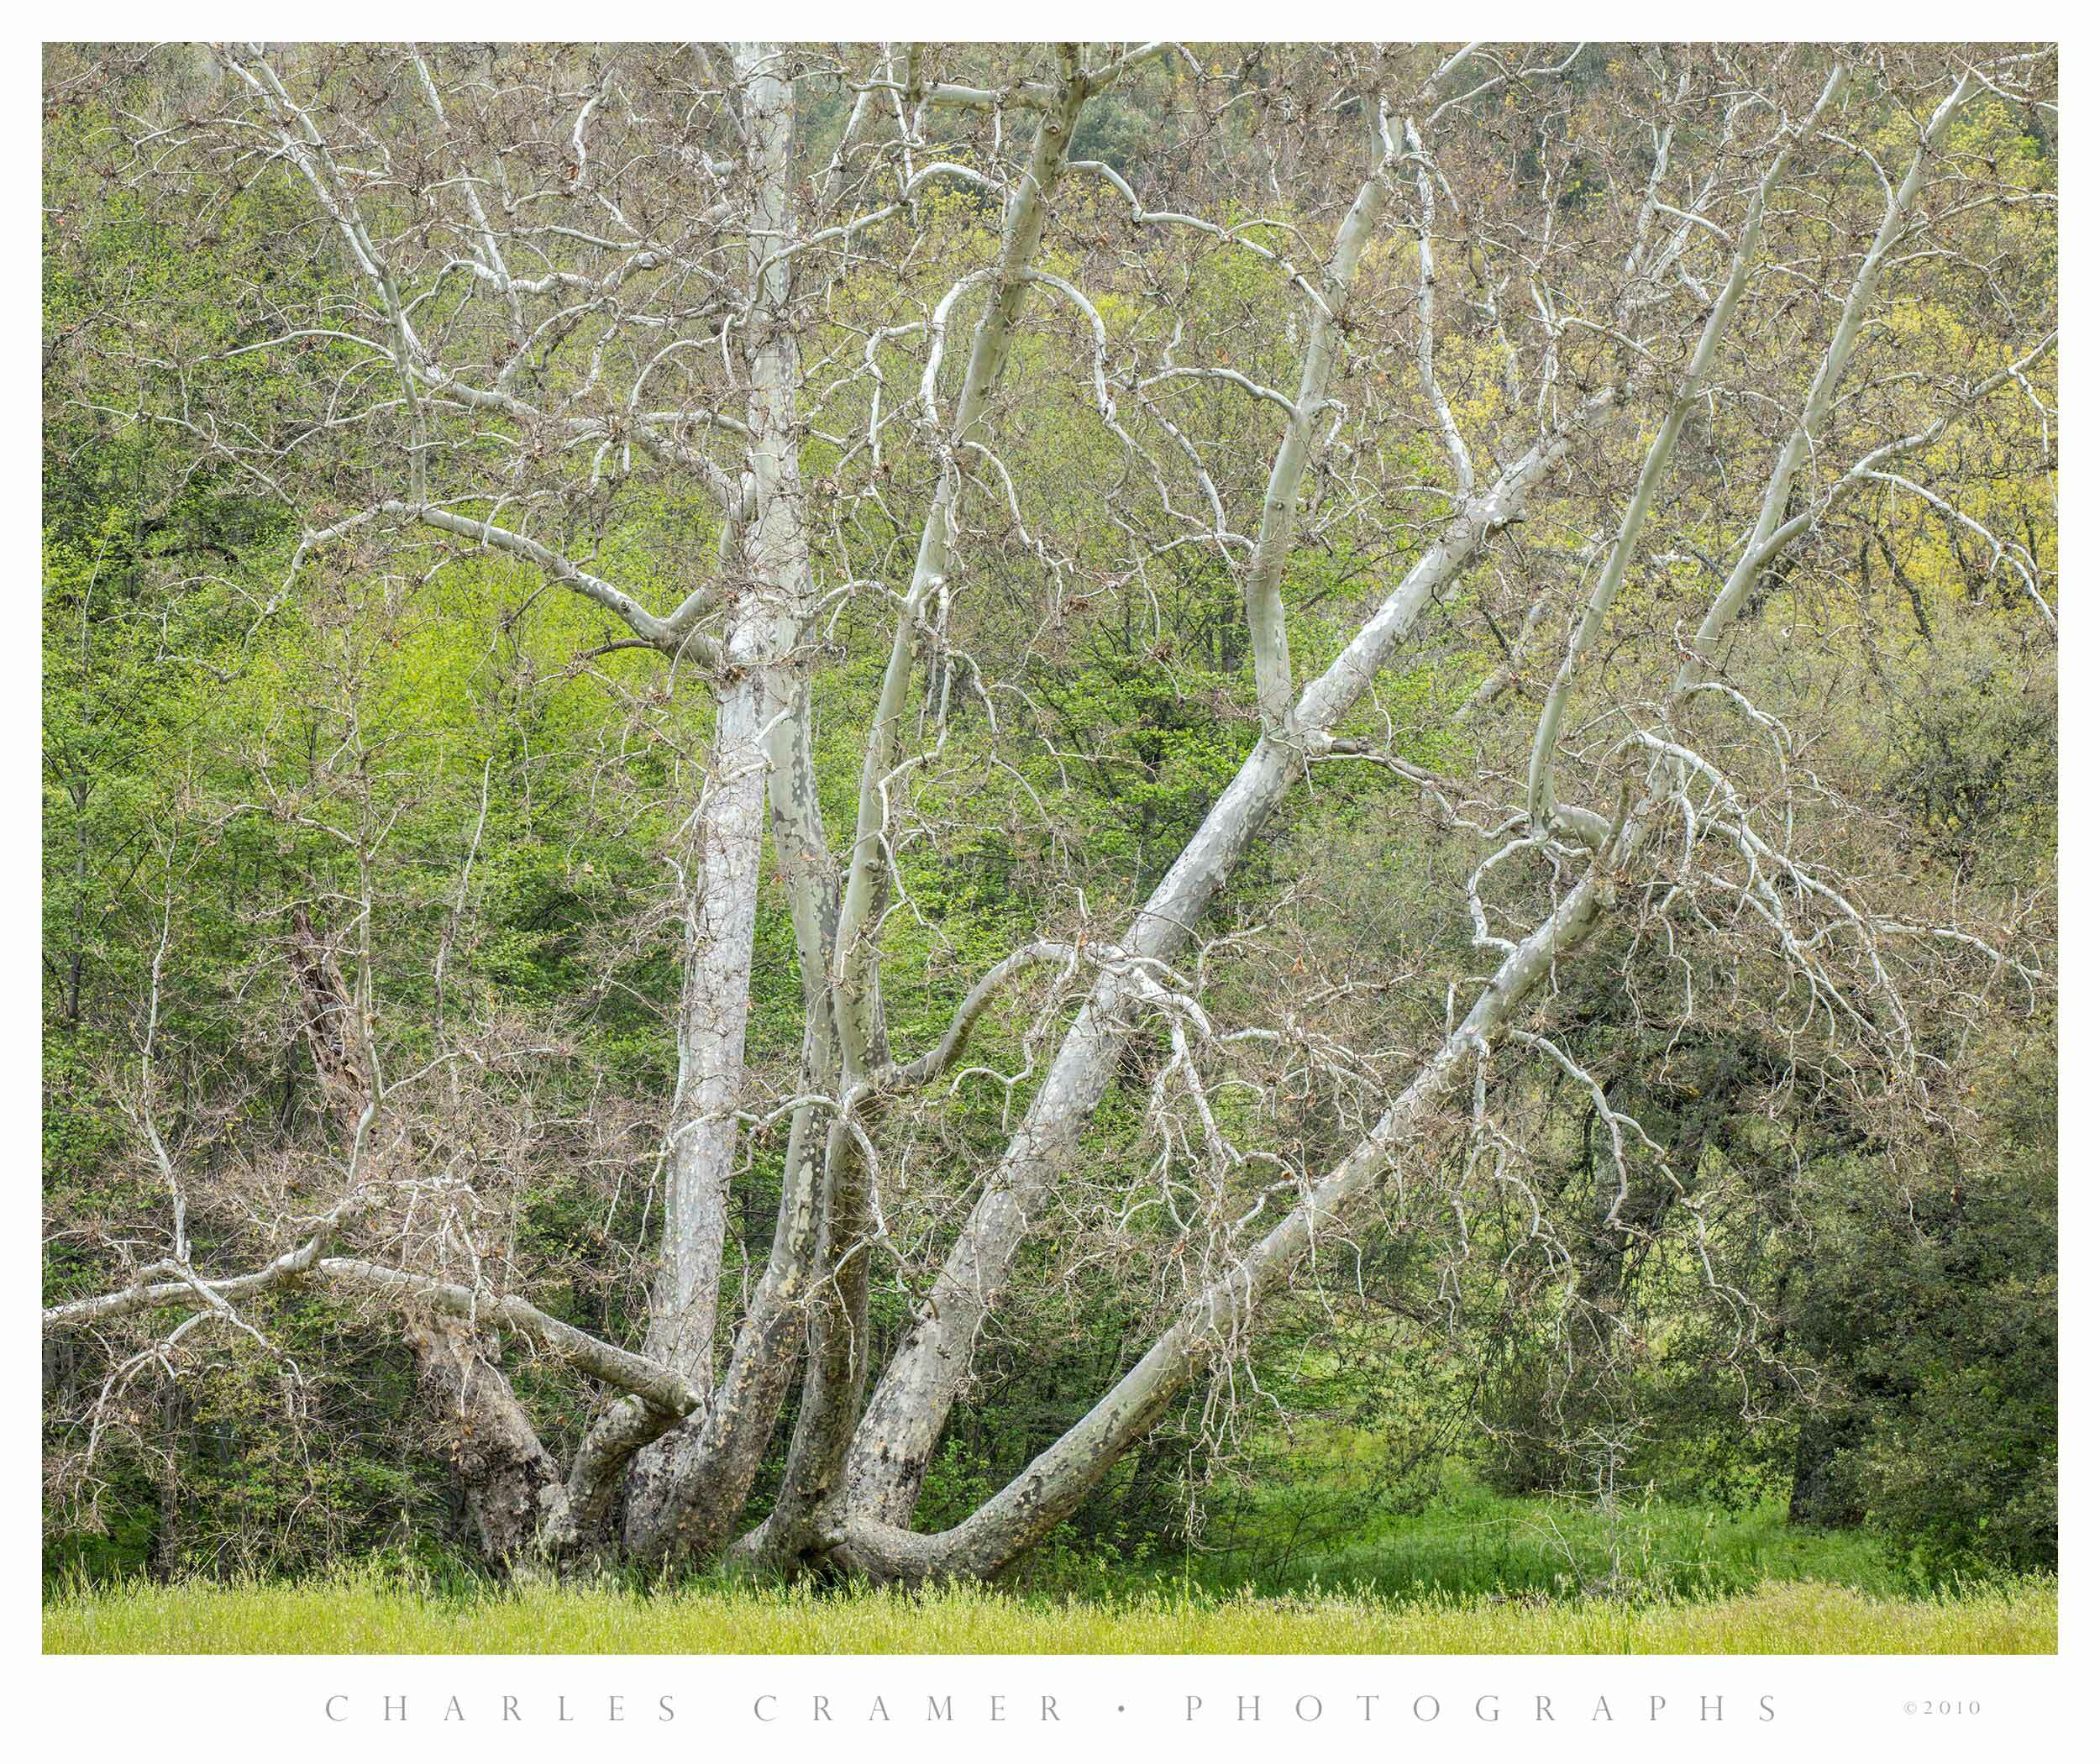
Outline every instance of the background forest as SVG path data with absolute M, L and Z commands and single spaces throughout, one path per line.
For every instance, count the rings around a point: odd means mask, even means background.
M 360 892 L 377 903 L 368 930 L 396 1065 L 471 1019 L 486 1061 L 451 1081 L 428 1131 L 433 1182 L 457 1179 L 480 1207 L 472 1252 L 529 1278 L 537 1303 L 612 1340 L 637 1337 L 654 1272 L 682 930 L 667 885 L 676 782 L 709 738 L 706 697 L 671 689 L 660 657 L 602 652 L 604 622 L 528 566 L 455 549 L 417 570 L 352 544 L 285 590 L 298 521 L 175 421 L 190 379 L 209 380 L 214 423 L 323 412 L 334 365 L 326 353 L 244 352 L 260 288 L 286 309 L 328 299 L 353 272 L 281 176 L 260 173 L 205 204 L 165 201 L 132 176 L 123 119 L 214 76 L 201 55 L 58 47 L 47 51 L 44 164 L 44 1186 L 46 1304 L 150 1258 L 169 1199 L 158 1142 L 178 1146 L 199 1243 L 237 1243 L 267 1205 L 296 1216 L 331 1132 L 321 1076 L 301 1032 L 302 917 L 324 921 Z M 1966 517 L 1929 500 L 1877 494 L 1851 504 L 1805 575 L 1760 590 L 1767 617 L 1798 621 L 1842 666 L 1772 664 L 1797 748 L 1868 809 L 1857 833 L 1920 897 L 1953 898 L 2014 928 L 2034 979 L 1965 1005 L 1957 1103 L 1940 1121 L 1846 1106 L 1794 1079 L 1755 989 L 1707 989 L 1687 1021 L 1630 1022 L 1602 997 L 1614 964 L 1571 971 L 1554 1005 L 1555 1036 L 1679 1168 L 1721 1197 L 1704 1215 L 1713 1252 L 1767 1321 L 1764 1353 L 1732 1352 L 1680 1242 L 1599 1210 L 1600 1133 L 1536 1080 L 1537 1191 L 1560 1221 L 1572 1264 L 1528 1276 L 1453 1278 L 1448 1243 L 1396 1212 L 1360 1233 L 1350 1278 L 1294 1296 L 1231 1376 L 1247 1382 L 1221 1420 L 1207 1384 L 1126 1457 L 1015 1572 L 1023 1586 L 1067 1589 L 1163 1578 L 1281 1591 L 1313 1583 L 1471 1593 L 1723 1592 L 1814 1576 L 1875 1590 L 2055 1567 L 2056 1546 L 2055 664 L 2053 624 L 1989 535 L 2014 535 L 2050 601 L 2055 591 L 2056 437 L 2029 407 L 1943 444 Z M 1143 900 L 1259 734 L 1241 601 L 1226 570 L 1194 547 L 1148 572 L 1148 599 L 1072 582 L 1045 620 L 1036 554 L 1086 559 L 1106 447 L 1048 308 L 1021 329 L 1010 382 L 1043 395 L 1027 407 L 1028 542 L 987 546 L 955 632 L 1026 743 L 958 712 L 894 858 L 909 909 L 884 921 L 889 1032 L 918 1047 L 937 1037 L 971 982 L 1037 926 Z M 467 1576 L 469 1519 L 399 1328 L 291 1287 L 244 1310 L 256 1331 L 180 1347 L 112 1391 L 110 1359 L 91 1336 L 44 1339 L 47 1577 L 304 1575 L 346 1562 Z M 1370 768 L 1320 774 L 1318 814 L 1278 821 L 1211 929 L 1256 951 L 1228 984 L 1247 1011 L 1284 1010 L 1357 974 L 1340 1011 L 1356 1045 L 1392 1047 L 1442 1022 L 1449 976 L 1472 971 L 1471 860 L 1405 777 Z M 1152 1293 L 1115 1267 L 1063 1266 L 1026 1307 L 1002 1315 L 929 1473 L 917 1510 L 936 1529 L 969 1513 L 1085 1412 L 1152 1325 Z M 1476 584 L 1386 688 L 1383 706 L 1410 761 L 1441 769 L 1467 738 L 1449 732 L 1452 707 L 1509 659 L 1500 601 Z M 813 676 L 815 764 L 826 822 L 850 828 L 889 612 L 843 599 Z M 1284 384 L 1298 347 L 1289 312 L 1245 257 L 1205 257 L 1184 292 L 1191 333 Z M 595 554 L 671 602 L 718 538 L 717 515 L 672 486 L 625 491 Z M 1089 105 L 1074 156 L 1113 166 L 1142 191 L 1206 151 L 1189 145 L 1171 70 Z M 761 879 L 747 1058 L 766 1096 L 791 1095 L 802 1049 L 790 903 L 769 866 Z M 1344 611 L 1413 542 L 1336 521 L 1293 559 L 1293 636 L 1308 654 L 1347 630 Z M 1958 150 L 2011 184 L 2053 192 L 2055 109 L 1984 102 L 1956 124 Z M 2002 356 L 1971 280 L 1953 274 L 1892 322 L 1924 372 Z M 906 271 L 927 302 L 991 247 L 998 217 L 964 187 L 921 202 Z M 765 1264 L 781 1178 L 778 1141 L 753 1133 L 734 1185 L 725 1290 L 748 1287 Z M 934 1161 L 996 1146 L 1015 1098 L 995 1082 L 961 1084 L 911 1154 Z M 1230 496 L 1258 497 L 1273 417 L 1227 386 L 1191 396 L 1209 439 L 1252 437 Z M 1978 218 L 2005 275 L 2054 284 L 2054 207 Z M 545 1436 L 574 1445 L 591 1415 L 574 1384 L 525 1357 L 513 1376 Z M 1636 51 L 1593 46 L 1567 74 L 1578 105 L 1609 106 L 1654 70 Z M 1132 1067 L 1088 1131 L 1105 1168 L 1129 1149 L 1155 1068 Z M 796 116 L 797 151 L 820 165 L 846 126 L 845 100 L 814 81 Z M 878 1363 L 909 1318 L 909 1283 L 878 1272 L 869 1299 Z M 1472 1265 L 1494 1268 L 1525 1229 L 1515 1202 L 1471 1221 Z M 1620 197 L 1578 165 L 1550 199 L 1575 229 Z M 1010 1073 L 1024 1063 L 1025 1013 L 995 1016 L 973 1059 Z M 1277 1131 L 1309 1142 L 1334 1130 L 1331 1100 L 1311 1089 Z M 1725 469 L 1725 436 L 1686 441 L 1683 494 Z M 1047 244 L 1107 224 L 1113 201 L 1071 197 Z M 895 547 L 879 497 L 843 522 L 866 554 Z M 1672 576 L 1628 583 L 1629 617 L 1667 622 Z M 1249 91 L 1277 77 L 1258 50 L 1204 52 Z M 1530 530 L 1589 523 L 1547 496 Z M 1628 1217 L 1666 1213 L 1672 1190 L 1635 1189 Z M 1610 1329 L 1553 1299 L 1564 1275 Z M 822 486 L 830 443 L 806 444 L 802 469 Z M 1494 372 L 1457 370 L 1476 398 L 1494 396 Z

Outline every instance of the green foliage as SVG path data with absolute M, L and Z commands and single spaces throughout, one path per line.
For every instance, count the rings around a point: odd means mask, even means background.
M 2055 1096 L 2045 1055 L 1999 1079 L 2003 1110 L 1992 1158 L 1920 1180 L 1849 1186 L 1809 1268 L 1798 1329 L 1826 1367 L 1835 1388 L 1810 1436 L 1830 1457 L 1824 1504 L 1856 1515 L 1933 1571 L 2043 1567 L 2055 1562 L 2057 1534 L 2058 1290 L 2055 1270 Z

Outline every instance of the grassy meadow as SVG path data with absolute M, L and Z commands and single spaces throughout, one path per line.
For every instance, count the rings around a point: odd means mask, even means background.
M 1248 1542 L 1156 1564 L 1051 1549 L 1003 1587 L 902 1590 L 774 1586 L 715 1578 L 654 1587 L 617 1582 L 496 1585 L 428 1568 L 371 1564 L 308 1580 L 66 1581 L 46 1589 L 45 1649 L 65 1653 L 2029 1653 L 2055 1651 L 2058 1591 L 2054 1577 L 1935 1580 L 1863 1533 L 1789 1527 L 1777 1501 L 1734 1511 L 1652 1503 L 1616 1509 L 1498 1497 L 1461 1483 L 1420 1513 L 1355 1520 L 1341 1539 L 1269 1511 Z
M 2030 1580 L 1893 1599 L 1814 1582 L 1771 1583 L 1752 1593 L 1710 1600 L 1593 1599 L 1558 1601 L 1437 1594 L 1411 1601 L 1355 1591 L 1279 1597 L 1161 1590 L 1076 1600 L 958 1587 L 922 1593 L 698 1587 L 648 1594 L 617 1587 L 529 1586 L 461 1594 L 346 1576 L 335 1581 L 239 1585 L 127 1583 L 111 1589 L 62 1593 L 45 1609 L 45 1648 L 50 1653 L 1231 1654 L 1630 1653 L 1771 1654 L 2047 1653 L 2056 1650 L 2057 1594 L 2054 1581 Z

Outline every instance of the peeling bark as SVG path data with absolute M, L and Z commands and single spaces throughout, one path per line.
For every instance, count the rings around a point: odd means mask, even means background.
M 416 1361 L 417 1391 L 438 1423 L 438 1445 L 459 1478 L 483 1555 L 492 1562 L 511 1566 L 536 1550 L 541 1523 L 561 1483 L 560 1472 L 483 1341 L 465 1320 L 437 1314 L 411 1315 L 404 1321 L 404 1336 Z

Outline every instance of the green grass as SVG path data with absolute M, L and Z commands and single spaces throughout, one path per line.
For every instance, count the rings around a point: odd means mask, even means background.
M 718 1578 L 649 1588 L 633 1581 L 497 1588 L 471 1574 L 377 1562 L 307 1580 L 47 1582 L 44 1640 L 49 1652 L 344 1653 L 2008 1653 L 2055 1651 L 2058 1587 L 2053 1576 L 1954 1583 L 1893 1554 L 1870 1532 L 1789 1526 L 1782 1499 L 1725 1509 L 1643 1499 L 1612 1504 L 1496 1495 L 1456 1469 L 1405 1511 L 1351 1476 L 1344 1457 L 1329 1452 L 1319 1473 L 1266 1479 L 1215 1520 L 1200 1548 L 1147 1557 L 1142 1548 L 1056 1546 L 1040 1551 L 1001 1588 L 931 1591 L 790 1588 Z
M 60 1592 L 45 1605 L 45 1650 L 55 1653 L 2050 1653 L 2056 1648 L 2057 1584 L 2042 1578 L 1908 1598 L 1883 1598 L 1816 1582 L 1777 1583 L 1721 1599 L 1531 1600 L 1441 1593 L 1405 1601 L 1357 1591 L 1274 1598 L 1158 1590 L 1078 1601 L 960 1588 L 914 1593 L 704 1586 L 648 1594 L 617 1587 L 534 1585 L 464 1593 L 420 1589 L 366 1572 L 299 1583 L 123 1585 Z
M 1233 1524 L 1215 1525 L 1205 1537 L 1209 1550 L 1158 1567 L 1153 1583 L 1290 1593 L 1312 1583 L 1374 1592 L 1389 1597 L 1568 1595 L 1599 1587 L 1690 1599 L 1751 1593 L 1771 1582 L 1818 1581 L 1887 1598 L 1940 1590 L 1916 1565 L 1892 1554 L 1872 1531 L 1789 1525 L 1783 1496 L 1730 1509 L 1636 1499 L 1608 1515 L 1592 1502 L 1499 1496 L 1467 1479 L 1455 1477 L 1419 1512 L 1390 1512 L 1369 1501 L 1339 1499 L 1313 1480 L 1268 1486 Z M 1053 1558 L 1028 1572 L 1030 1584 L 1062 1591 L 1074 1583 Z M 1106 1564 L 1090 1564 L 1093 1574 L 1095 1585 Z

